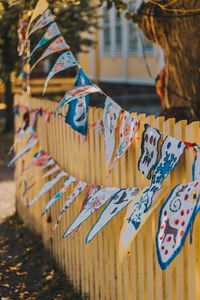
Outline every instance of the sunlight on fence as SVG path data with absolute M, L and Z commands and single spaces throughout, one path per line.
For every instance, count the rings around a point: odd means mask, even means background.
M 96 221 L 102 209 L 89 218 L 77 231 L 62 241 L 61 236 L 81 209 L 83 195 L 78 198 L 65 214 L 57 230 L 53 233 L 52 228 L 68 195 L 72 190 L 71 186 L 67 191 L 62 199 L 56 202 L 46 217 L 40 218 L 43 208 L 50 198 L 62 187 L 63 181 L 58 184 L 41 198 L 34 206 L 28 209 L 25 205 L 27 199 L 23 195 L 23 180 L 16 180 L 17 192 L 16 196 L 18 212 L 27 224 L 41 234 L 45 245 L 49 249 L 59 265 L 73 282 L 74 286 L 84 294 L 95 300 L 100 299 L 124 300 L 133 299 L 155 299 L 159 300 L 164 299 L 187 299 L 194 300 L 200 299 L 200 214 L 198 214 L 194 225 L 193 242 L 190 246 L 188 237 L 185 243 L 184 249 L 165 271 L 162 271 L 157 260 L 155 241 L 159 211 L 165 198 L 155 205 L 149 217 L 132 244 L 131 251 L 122 264 L 119 263 L 118 254 L 119 237 L 125 215 L 126 209 L 114 218 L 93 240 L 90 244 L 86 245 L 85 238 L 92 226 Z M 80 139 L 78 134 L 59 118 L 51 118 L 48 124 L 44 122 L 41 115 L 38 120 L 37 131 L 41 146 L 55 159 L 66 172 L 80 180 L 84 180 L 88 183 L 106 186 L 127 187 L 145 187 L 149 181 L 138 171 L 137 164 L 140 153 L 140 139 L 136 139 L 126 154 L 118 162 L 109 179 L 105 179 L 105 155 L 104 138 L 91 128 L 88 131 L 88 137 L 86 141 Z M 152 115 L 147 117 L 143 114 L 138 117 L 163 132 L 164 136 L 168 134 L 177 138 L 190 142 L 200 142 L 200 122 L 195 122 L 187 126 L 187 122 L 184 120 L 177 123 L 172 119 L 165 121 L 162 117 L 156 118 Z M 189 149 L 181 159 L 180 163 L 164 182 L 163 187 L 172 187 L 179 183 L 191 180 L 193 153 Z M 31 108 L 42 108 L 54 111 L 57 103 L 52 101 L 38 99 L 17 95 L 14 102 L 25 104 Z M 36 182 L 27 194 L 30 201 L 44 183 L 38 174 Z M 102 117 L 102 109 L 90 108 L 89 113 L 89 125 Z M 16 178 L 21 172 L 24 163 L 23 159 L 26 159 L 25 164 L 30 163 L 33 150 L 16 163 Z M 17 128 L 22 121 L 18 116 L 15 123 Z M 142 124 L 138 135 L 140 137 L 143 130 Z M 25 176 L 32 176 L 31 171 Z M 22 147 L 18 145 L 17 151 Z

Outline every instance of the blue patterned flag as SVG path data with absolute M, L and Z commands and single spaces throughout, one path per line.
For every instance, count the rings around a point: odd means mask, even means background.
M 87 135 L 87 118 L 89 102 L 89 95 L 84 96 L 86 97 L 76 99 L 69 104 L 69 106 L 65 122 L 71 126 L 74 130 L 85 136 Z M 91 85 L 91 82 L 86 75 L 82 69 L 83 68 L 79 68 L 77 77 L 75 85 L 77 87 L 85 85 Z
M 172 171 L 175 168 L 184 152 L 185 147 L 184 143 L 172 137 L 167 136 L 163 142 L 161 148 L 161 154 L 160 159 L 153 173 L 151 182 L 150 186 L 143 189 L 136 197 L 134 201 L 130 203 L 121 233 L 120 244 L 120 252 L 124 253 L 130 248 L 130 244 L 132 240 L 133 240 L 144 223 L 153 205 L 157 199 L 155 196 L 156 193 L 161 190 L 163 181 Z M 166 192 L 162 191 L 161 197 L 164 197 Z

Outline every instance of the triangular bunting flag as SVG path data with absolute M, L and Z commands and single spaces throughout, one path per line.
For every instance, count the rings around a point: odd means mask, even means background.
M 12 166 L 16 161 L 31 150 L 38 142 L 38 138 L 34 135 L 32 135 L 28 140 L 25 146 L 21 151 L 17 153 L 15 157 L 9 162 L 8 167 Z
M 66 201 L 62 209 L 54 226 L 54 231 L 60 222 L 63 215 L 66 211 L 72 204 L 81 193 L 87 186 L 87 183 L 83 182 L 78 182 L 78 183 L 75 188 L 73 192 L 68 196 Z M 45 212 L 48 210 L 48 207 L 44 208 L 46 209 Z
M 65 70 L 66 69 L 72 67 L 79 65 L 78 64 L 77 60 L 75 59 L 71 51 L 68 51 L 60 55 L 59 57 L 51 70 L 48 75 L 47 79 L 46 79 L 44 88 L 43 93 L 44 94 L 48 85 L 48 83 L 53 77 L 54 76 L 58 73 Z
M 116 144 L 115 137 L 115 131 L 118 119 L 120 112 L 122 109 L 120 106 L 109 97 L 107 97 L 105 103 L 105 105 L 103 115 L 103 120 L 105 136 L 106 156 L 106 161 L 107 165 L 109 165 L 111 161 L 115 147 L 115 142 Z
M 119 134 L 119 143 L 118 148 L 113 160 L 111 167 L 111 169 L 118 160 L 128 149 L 131 145 L 136 134 L 139 128 L 139 124 L 140 122 L 138 118 L 137 117 L 133 117 L 129 112 L 125 112 L 123 115 L 120 127 Z
M 158 260 L 162 269 L 165 269 L 170 263 L 178 254 L 181 250 L 183 246 L 188 233 L 192 226 L 196 215 L 196 210 L 199 202 L 200 192 L 200 182 L 198 181 L 188 183 L 179 185 L 174 188 L 162 208 L 160 212 L 159 222 L 157 236 L 156 241 Z
M 42 177 L 42 179 L 44 179 L 52 175 L 59 170 L 60 170 L 60 167 L 57 165 L 55 165 L 52 169 L 48 170 Z
M 91 189 L 91 190 L 84 201 L 83 207 L 80 213 L 63 235 L 63 238 L 65 238 L 77 228 L 95 212 L 109 200 L 113 195 L 119 191 L 119 188 L 105 188 L 95 187 Z
M 153 200 L 156 192 L 162 188 L 162 184 L 164 180 L 175 167 L 179 161 L 184 151 L 185 147 L 184 143 L 172 137 L 167 136 L 162 145 L 161 150 L 161 155 L 160 160 L 157 165 L 154 172 L 152 177 L 152 181 L 150 187 L 146 187 L 143 192 L 136 196 L 136 200 L 129 205 L 126 216 L 124 222 L 123 228 L 121 233 L 120 244 L 121 249 L 129 249 L 131 242 L 135 237 L 143 224 L 147 214 L 151 207 L 154 202 Z
M 57 37 L 61 35 L 60 31 L 56 23 L 55 22 L 51 24 L 48 28 L 46 32 L 40 40 L 36 46 L 32 51 L 28 57 L 28 60 L 30 60 L 33 55 L 37 49 L 38 49 L 43 46 Z
M 62 187 L 59 192 L 56 193 L 50 201 L 49 201 L 44 210 L 44 213 L 42 215 L 48 211 L 48 208 L 49 210 L 51 206 L 63 196 L 70 184 L 75 183 L 76 181 L 75 177 L 69 176 L 64 180 L 64 183 Z
M 37 3 L 37 4 L 34 10 L 33 11 L 31 18 L 28 25 L 26 35 L 26 39 L 28 39 L 28 37 L 31 25 L 34 20 L 41 15 L 48 9 L 49 5 L 47 1 L 48 0 L 39 0 Z
M 30 207 L 44 194 L 52 188 L 53 188 L 54 185 L 63 177 L 64 177 L 68 176 L 66 172 L 63 171 L 61 172 L 54 178 L 50 181 L 45 184 L 38 193 L 32 200 L 28 205 Z
M 66 50 L 70 49 L 69 48 L 69 47 L 62 36 L 58 36 L 48 47 L 43 54 L 35 63 L 31 68 L 31 72 L 39 62 L 44 59 L 50 55 L 54 53 L 57 53 Z
M 63 98 L 59 103 L 56 109 L 56 111 L 58 111 L 66 105 L 70 103 L 72 101 L 78 98 L 80 98 L 79 99 L 84 97 L 87 95 L 94 93 L 101 93 L 102 95 L 102 92 L 100 88 L 93 84 L 94 85 L 87 85 L 73 88 L 73 89 L 67 92 Z
M 69 107 L 67 113 L 65 122 L 71 126 L 74 130 L 85 136 L 87 135 L 87 120 L 89 101 L 89 94 L 85 96 L 80 98 L 78 98 L 73 101 L 69 103 Z M 78 87 L 86 85 L 91 85 L 91 82 L 86 75 L 82 69 L 83 68 L 79 68 L 75 85 L 75 87 Z
M 127 189 L 122 189 L 113 196 L 111 198 L 108 204 L 104 209 L 99 217 L 97 221 L 93 226 L 86 238 L 86 243 L 88 243 L 95 237 L 97 233 L 105 227 L 112 219 L 115 216 L 124 208 L 130 203 L 140 190 L 140 188 L 129 188 Z
M 156 129 L 151 127 L 147 124 L 145 124 L 145 129 L 142 136 L 141 150 L 141 154 L 140 158 L 138 162 L 138 169 L 143 173 L 146 178 L 150 179 L 152 171 L 154 170 L 158 162 L 158 158 L 159 152 L 158 153 L 159 147 L 159 142 L 161 138 L 161 133 Z
M 38 20 L 33 27 L 29 34 L 29 37 L 35 32 L 38 30 L 43 28 L 49 24 L 54 21 L 54 18 L 50 10 L 48 8 L 44 13 Z

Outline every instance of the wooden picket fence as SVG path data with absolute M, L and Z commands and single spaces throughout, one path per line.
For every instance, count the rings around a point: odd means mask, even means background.
M 118 254 L 119 250 L 119 237 L 125 215 L 126 209 L 118 215 L 87 245 L 85 242 L 85 238 L 91 227 L 96 222 L 101 210 L 92 216 L 74 233 L 65 239 L 61 238 L 63 233 L 72 222 L 80 211 L 84 195 L 80 196 L 65 214 L 57 230 L 53 233 L 52 228 L 68 194 L 72 193 L 72 188 L 68 189 L 64 197 L 53 206 L 47 216 L 40 218 L 41 213 L 48 200 L 61 188 L 63 181 L 59 182 L 51 191 L 37 201 L 30 209 L 23 204 L 27 201 L 27 197 L 23 197 L 23 180 L 16 180 L 17 190 L 16 198 L 18 211 L 25 223 L 41 234 L 45 247 L 49 248 L 57 263 L 72 281 L 74 286 L 87 298 L 94 300 L 102 299 L 121 300 L 165 299 L 170 300 L 200 300 L 200 213 L 196 218 L 193 235 L 193 243 L 189 244 L 189 238 L 185 241 L 184 249 L 165 271 L 161 270 L 157 259 L 155 241 L 159 212 L 166 197 L 157 203 L 136 238 L 132 243 L 131 252 L 120 265 Z M 121 158 L 108 179 L 105 178 L 105 149 L 103 136 L 96 133 L 91 127 L 86 141 L 80 138 L 78 134 L 65 124 L 63 118 L 51 118 L 47 125 L 41 115 L 38 121 L 37 132 L 41 145 L 60 165 L 66 172 L 80 180 L 84 180 L 88 183 L 106 186 L 127 187 L 144 187 L 149 183 L 138 170 L 137 164 L 140 153 L 141 136 L 143 129 L 142 125 L 139 133 L 125 156 Z M 196 122 L 189 124 L 184 120 L 177 123 L 172 119 L 165 121 L 163 117 L 156 118 L 154 115 L 148 116 L 141 114 L 139 118 L 162 132 L 164 136 L 168 134 L 182 140 L 190 142 L 200 142 L 200 123 Z M 176 168 L 164 182 L 164 187 L 172 188 L 177 184 L 191 180 L 193 153 L 191 149 L 187 149 L 185 154 Z M 31 108 L 42 108 L 54 111 L 57 103 L 52 101 L 35 99 L 27 96 L 17 95 L 14 102 L 25 104 Z M 28 165 L 36 148 L 18 161 L 16 167 L 16 178 L 20 173 L 24 164 Z M 102 117 L 102 109 L 90 108 L 89 113 L 89 124 L 93 123 Z M 44 183 L 38 174 L 37 182 L 27 194 L 30 201 Z M 22 118 L 16 117 L 16 127 L 20 124 Z M 17 146 L 17 150 L 21 149 L 21 144 Z M 31 176 L 30 171 L 27 177 Z

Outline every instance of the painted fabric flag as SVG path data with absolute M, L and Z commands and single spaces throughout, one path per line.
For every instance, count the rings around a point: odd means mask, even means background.
M 89 101 L 89 95 L 79 98 L 77 98 L 73 101 L 69 103 L 69 105 L 65 121 L 68 124 L 76 131 L 85 136 L 87 135 L 87 120 Z M 82 68 L 79 68 L 75 84 L 75 87 L 78 87 L 92 84 L 84 72 Z
M 147 124 L 145 124 L 145 129 L 143 133 L 141 147 L 141 154 L 140 158 L 138 162 L 138 169 L 143 173 L 146 178 L 150 179 L 152 171 L 154 170 L 158 162 L 158 158 L 159 152 L 158 153 L 159 147 L 159 142 L 161 138 L 161 133 L 156 129 L 151 127 Z
M 47 10 L 49 5 L 47 1 L 48 0 L 39 0 L 37 3 L 37 4 L 33 12 L 27 28 L 26 37 L 27 40 L 28 38 L 28 37 L 31 25 L 34 20 L 41 15 Z
M 28 57 L 28 60 L 30 60 L 33 55 L 37 49 L 38 49 L 54 39 L 60 35 L 61 35 L 60 31 L 56 23 L 55 22 L 51 24 L 48 28 L 46 32 L 40 40 L 36 46 L 32 51 Z
M 33 158 L 31 162 L 23 171 L 21 175 L 23 175 L 34 167 L 38 166 L 42 166 L 47 163 L 47 161 L 51 158 L 50 155 L 48 155 L 42 148 L 41 150 L 36 152 L 33 156 Z
M 45 208 L 43 213 L 41 214 L 43 215 L 47 212 L 50 207 L 63 196 L 70 184 L 74 183 L 76 182 L 76 178 L 72 177 L 73 176 L 68 176 L 64 181 L 64 183 L 62 187 L 59 192 L 56 193 L 53 197 L 48 203 Z
M 97 120 L 95 127 L 95 130 L 97 134 L 103 135 L 104 133 L 104 126 L 103 121 L 104 120 L 101 119 Z
M 53 165 L 55 165 L 55 161 L 53 159 L 49 159 L 46 163 L 43 164 L 45 165 L 40 166 L 38 170 L 32 175 L 30 179 L 27 183 L 31 183 L 34 177 L 41 172 L 47 168 Z
M 52 188 L 53 188 L 54 185 L 63 177 L 64 177 L 68 176 L 66 172 L 62 171 L 56 176 L 56 177 L 46 183 L 41 189 L 38 193 L 32 200 L 28 205 L 30 207 L 43 195 Z
M 73 67 L 78 65 L 78 63 L 74 56 L 73 55 L 71 51 L 67 51 L 62 54 L 59 57 L 53 67 L 49 73 L 47 78 L 45 82 L 44 91 L 43 89 L 43 94 L 45 94 L 46 89 L 48 85 L 48 83 L 51 79 L 53 76 L 62 71 L 63 71 L 68 68 Z
M 103 120 L 105 136 L 106 156 L 106 162 L 108 166 L 110 164 L 115 148 L 115 131 L 118 119 L 121 109 L 121 107 L 109 97 L 107 97 L 105 103 L 105 105 L 103 115 Z
M 80 213 L 63 235 L 63 238 L 65 238 L 77 228 L 95 212 L 109 200 L 113 195 L 119 191 L 119 188 L 107 188 L 95 187 L 90 191 L 86 197 L 85 201 L 84 199 L 83 207 Z
M 12 166 L 16 161 L 31 150 L 38 142 L 38 138 L 34 135 L 32 135 L 28 140 L 25 146 L 20 152 L 16 154 L 14 158 L 9 162 L 8 167 Z
M 60 167 L 57 165 L 55 165 L 52 169 L 48 170 L 42 177 L 42 179 L 44 179 L 52 175 L 59 170 L 60 170 Z
M 93 226 L 90 231 L 86 238 L 86 243 L 88 243 L 95 237 L 97 233 L 105 227 L 112 219 L 115 216 L 124 208 L 129 204 L 138 193 L 140 190 L 140 188 L 130 188 L 126 189 L 121 189 L 113 196 L 111 198 L 108 204 L 102 212 L 97 221 Z
M 119 145 L 116 153 L 113 160 L 112 167 L 117 161 L 128 149 L 131 145 L 134 138 L 139 128 L 139 120 L 137 117 L 133 117 L 129 112 L 125 112 L 123 116 L 122 121 L 120 126 L 119 139 Z
M 200 180 L 200 149 L 197 145 L 197 147 L 194 147 L 193 149 L 195 153 L 195 158 L 192 168 L 192 174 L 193 180 Z
M 81 193 L 87 186 L 87 183 L 83 182 L 80 181 L 76 186 L 73 192 L 68 196 L 66 201 L 62 209 L 54 226 L 54 231 L 60 222 L 62 217 L 66 211 L 72 204 L 77 198 Z M 48 211 L 48 208 L 47 209 Z
M 125 219 L 120 241 L 121 248 L 128 248 L 131 242 L 137 234 L 140 228 L 143 224 L 148 213 L 153 203 L 153 199 L 156 192 L 162 188 L 162 184 L 164 180 L 175 167 L 179 161 L 183 153 L 185 148 L 185 144 L 183 142 L 179 141 L 172 137 L 167 136 L 162 145 L 161 150 L 161 155 L 160 160 L 157 165 L 154 172 L 152 177 L 152 181 L 150 187 L 147 187 L 137 196 L 135 201 L 130 204 L 130 207 L 128 207 L 127 214 Z M 164 191 L 163 194 L 164 197 Z
M 49 24 L 54 21 L 54 18 L 50 10 L 48 8 L 44 13 L 38 20 L 34 25 L 32 29 L 29 34 L 29 37 L 35 32 L 38 30 L 43 28 Z
M 59 103 L 56 109 L 56 111 L 58 111 L 66 105 L 70 103 L 72 101 L 78 98 L 80 99 L 81 98 L 93 93 L 102 93 L 101 89 L 95 85 L 94 84 L 92 85 L 87 85 L 73 88 L 73 89 L 67 92 L 63 98 Z
M 42 60 L 46 58 L 50 55 L 54 53 L 57 53 L 66 50 L 70 49 L 69 48 L 69 47 L 62 36 L 58 36 L 48 47 L 43 54 L 34 64 L 31 68 L 31 72 L 33 70 L 38 63 Z
M 15 137 L 15 142 L 19 142 L 20 141 L 25 137 L 30 134 L 30 135 L 35 133 L 37 124 L 37 119 L 40 112 L 38 109 L 37 111 L 35 111 L 32 118 L 31 125 L 29 125 L 29 119 L 28 115 L 25 116 L 26 120 L 24 119 L 23 118 L 22 130 L 20 130 L 19 135 L 18 133 Z M 29 112 L 28 113 L 29 115 Z
M 176 139 L 170 136 L 167 136 L 163 142 L 161 149 L 161 155 L 159 163 L 158 163 L 152 176 L 152 182 L 150 188 L 150 198 L 152 198 L 156 191 L 160 190 L 162 188 L 162 184 L 164 180 L 171 172 L 175 167 L 179 161 L 181 156 L 184 152 L 186 146 L 183 142 Z
M 181 250 L 184 244 L 186 238 L 189 231 L 192 227 L 196 215 L 196 211 L 199 203 L 200 191 L 200 181 L 195 181 L 184 184 L 181 184 L 176 186 L 172 191 L 170 195 L 163 206 L 160 212 L 159 222 L 156 240 L 156 244 L 157 250 L 158 260 L 162 269 L 166 269 L 170 263 L 178 254 Z

